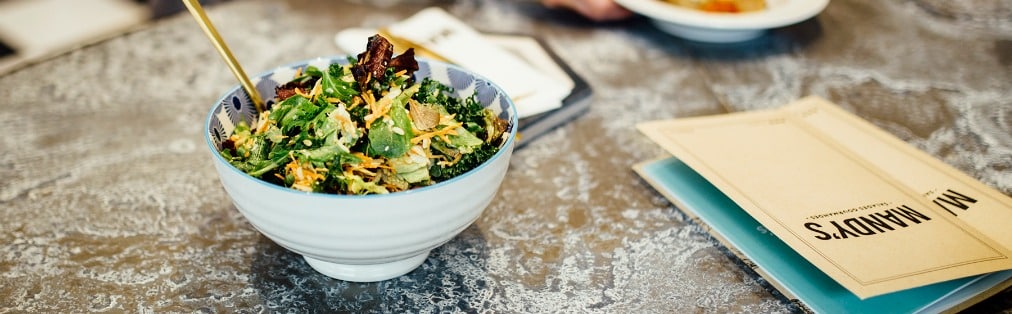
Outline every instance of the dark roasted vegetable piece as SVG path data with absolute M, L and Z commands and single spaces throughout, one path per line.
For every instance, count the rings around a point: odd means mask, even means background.
M 225 140 L 221 142 L 221 149 L 224 151 L 233 151 L 236 149 L 235 146 L 235 142 L 230 138 L 226 138 Z
M 357 56 L 358 61 L 352 68 L 352 72 L 357 82 L 362 86 L 368 86 L 367 83 L 373 79 L 382 79 L 393 53 L 393 46 L 388 40 L 383 37 L 378 35 L 373 35 L 368 41 L 366 50 Z
M 413 48 L 409 48 L 401 54 L 393 58 L 389 63 L 389 67 L 393 68 L 396 73 L 402 70 L 406 71 L 406 76 L 412 76 L 419 68 L 417 61 L 416 61 Z
M 300 89 L 304 92 L 308 92 L 316 82 L 316 78 L 309 77 L 309 78 L 302 80 L 294 80 L 286 83 L 275 88 L 276 94 L 276 99 L 280 101 L 284 100 L 296 94 L 295 90 L 296 88 Z

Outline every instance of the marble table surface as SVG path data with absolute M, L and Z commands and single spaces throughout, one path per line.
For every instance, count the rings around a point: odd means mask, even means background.
M 236 81 L 191 18 L 185 14 L 158 20 L 139 29 L 0 74 L 0 312 L 545 312 L 792 312 L 800 310 L 632 172 L 631 165 L 664 153 L 632 127 L 642 121 L 772 108 L 808 95 L 822 96 L 1007 195 L 1012 195 L 1012 9 L 1004 1 L 918 1 L 835 0 L 816 18 L 775 30 L 755 40 L 733 45 L 711 45 L 685 41 L 660 32 L 642 17 L 615 23 L 593 23 L 564 11 L 549 10 L 532 1 L 459 0 L 237 1 L 207 7 L 212 20 L 248 72 L 257 73 L 291 61 L 341 53 L 332 36 L 346 27 L 383 27 L 427 6 L 441 6 L 480 31 L 538 35 L 594 88 L 589 112 L 530 142 L 515 153 L 508 174 L 495 200 L 472 226 L 430 255 L 421 267 L 403 277 L 376 283 L 349 283 L 317 274 L 299 257 L 260 235 L 231 204 L 214 173 L 201 125 L 211 104 Z M 1012 289 L 967 310 L 971 312 L 1012 312 Z

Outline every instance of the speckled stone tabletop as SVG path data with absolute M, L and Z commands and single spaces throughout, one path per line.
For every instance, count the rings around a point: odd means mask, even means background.
M 0 75 L 0 295 L 0 312 L 525 312 L 791 312 L 800 310 L 632 172 L 632 164 L 659 156 L 664 152 L 633 128 L 641 121 L 771 108 L 811 94 L 828 99 L 1005 194 L 1012 195 L 1012 6 L 1006 1 L 915 1 L 835 0 L 816 18 L 771 32 L 755 41 L 732 45 L 703 45 L 665 35 L 643 18 L 597 25 L 565 12 L 548 10 L 531 1 L 438 1 L 296 1 L 286 1 L 235 1 L 208 7 L 209 15 L 248 72 L 257 73 L 296 60 L 342 53 L 333 42 L 334 33 L 348 27 L 388 25 L 428 5 L 441 6 L 481 31 L 537 34 L 595 89 L 589 112 L 517 150 L 498 196 L 470 228 L 431 254 L 421 267 L 403 277 L 376 283 L 351 283 L 328 278 L 312 270 L 301 258 L 260 235 L 232 205 L 218 181 L 202 136 L 202 124 L 211 104 L 236 81 L 191 18 L 183 14 Z M 1012 289 L 971 308 L 971 312 L 1012 312 Z

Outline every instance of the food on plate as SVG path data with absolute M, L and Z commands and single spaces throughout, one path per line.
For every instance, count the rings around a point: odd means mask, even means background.
M 477 167 L 497 153 L 511 125 L 481 105 L 474 95 L 460 99 L 451 95 L 452 89 L 436 80 L 424 77 L 419 83 L 413 75 L 419 68 L 412 49 L 392 58 L 393 46 L 383 36 L 375 35 L 369 39 L 365 52 L 350 58 L 347 66 L 335 63 L 323 69 L 307 65 L 290 81 L 276 88 L 275 104 L 260 114 L 254 125 L 239 123 L 231 136 L 222 143 L 220 153 L 231 164 L 254 177 L 301 191 L 341 194 L 382 194 L 431 185 L 457 176 Z
M 766 6 L 765 0 L 661 0 L 666 2 L 681 6 L 704 11 L 711 12 L 735 13 L 742 12 L 748 12 L 764 10 Z

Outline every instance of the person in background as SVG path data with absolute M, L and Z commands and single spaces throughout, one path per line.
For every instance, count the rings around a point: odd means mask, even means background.
M 601 22 L 608 21 L 612 21 L 624 19 L 633 16 L 631 12 L 620 6 L 612 0 L 541 0 L 542 4 L 550 8 L 563 8 L 572 10 L 592 20 Z

